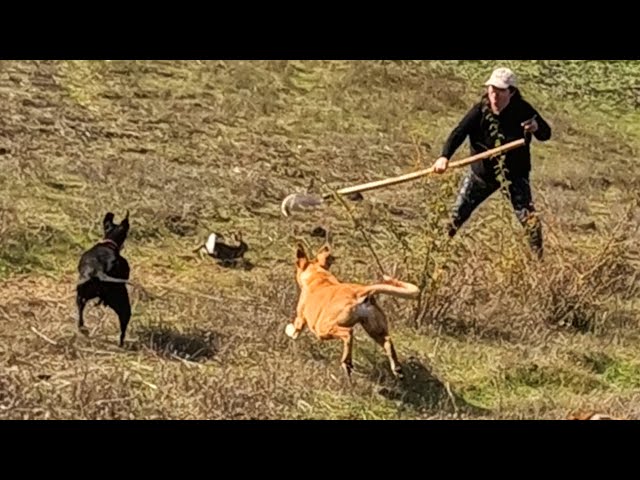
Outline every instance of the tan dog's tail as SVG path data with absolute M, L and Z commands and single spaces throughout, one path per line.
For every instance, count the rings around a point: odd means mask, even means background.
M 381 293 L 404 298 L 415 298 L 419 296 L 420 291 L 418 287 L 411 283 L 401 281 L 385 275 L 383 278 L 385 283 L 374 284 L 363 288 L 365 295 Z

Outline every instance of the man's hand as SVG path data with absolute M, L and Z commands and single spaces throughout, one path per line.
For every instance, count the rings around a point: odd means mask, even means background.
M 538 124 L 536 120 L 536 116 L 532 117 L 532 118 L 521 123 L 521 126 L 523 126 L 525 132 L 535 133 L 538 129 Z
M 445 157 L 441 157 L 436 160 L 436 161 L 433 166 L 435 174 L 436 173 L 440 173 L 438 174 L 445 172 L 447 168 L 449 160 Z

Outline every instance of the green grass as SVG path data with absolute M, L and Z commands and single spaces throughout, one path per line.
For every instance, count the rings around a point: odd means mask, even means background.
M 603 378 L 614 387 L 618 389 L 629 391 L 637 390 L 640 386 L 640 364 L 623 361 L 618 361 L 607 367 L 603 374 Z

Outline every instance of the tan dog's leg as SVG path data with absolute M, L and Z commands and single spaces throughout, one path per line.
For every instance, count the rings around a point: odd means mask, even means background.
M 362 326 L 372 339 L 383 348 L 389 360 L 391 370 L 395 377 L 402 379 L 403 377 L 402 369 L 399 363 L 394 346 L 388 331 L 388 325 L 386 316 L 382 310 L 376 305 L 372 312 L 372 315 L 362 321 Z
M 334 335 L 334 336 L 343 340 L 343 352 L 341 360 L 341 366 L 344 370 L 350 382 L 351 372 L 353 368 L 352 359 L 353 337 L 351 328 L 338 327 L 338 331 Z
M 293 323 L 289 323 L 285 328 L 286 335 L 295 340 L 298 336 L 300 332 L 304 327 L 306 322 L 304 320 L 302 316 L 297 316 Z

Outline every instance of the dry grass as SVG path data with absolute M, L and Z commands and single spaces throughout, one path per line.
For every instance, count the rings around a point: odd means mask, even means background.
M 608 94 L 597 89 L 602 76 L 625 78 L 637 68 L 633 62 L 583 63 L 533 62 L 511 62 L 523 76 L 526 95 L 535 99 L 555 130 L 552 142 L 534 145 L 534 195 L 544 223 L 546 254 L 543 264 L 532 261 L 516 218 L 499 196 L 489 199 L 451 243 L 442 236 L 442 224 L 453 201 L 461 172 L 364 195 L 365 202 L 333 205 L 287 221 L 279 215 L 279 201 L 291 191 L 341 186 L 403 173 L 432 163 L 448 131 L 478 93 L 478 82 L 494 64 L 487 62 L 124 62 L 3 61 L 0 65 L 1 120 L 4 134 L 0 146 L 0 348 L 0 418 L 169 418 L 344 418 L 565 418 L 571 410 L 591 409 L 630 419 L 640 416 L 638 344 L 638 176 L 632 163 L 640 143 L 633 85 Z M 283 332 L 294 311 L 297 294 L 293 276 L 293 240 L 321 243 L 310 234 L 319 226 L 331 230 L 338 259 L 333 269 L 340 278 L 367 282 L 388 270 L 425 287 L 420 302 L 382 300 L 392 320 L 392 334 L 408 374 L 403 384 L 392 380 L 383 352 L 359 331 L 356 336 L 354 387 L 346 386 L 337 362 L 341 344 L 318 342 L 306 334 L 293 344 Z M 100 237 L 100 220 L 108 209 L 121 216 L 129 208 L 133 230 L 124 252 L 133 267 L 133 315 L 126 349 L 116 348 L 117 322 L 114 312 L 90 305 L 87 310 L 88 338 L 76 332 L 74 298 L 75 268 L 80 253 Z M 249 246 L 247 268 L 227 269 L 191 252 L 212 230 L 228 235 L 240 229 Z M 547 85 L 544 72 L 562 72 L 563 83 Z

